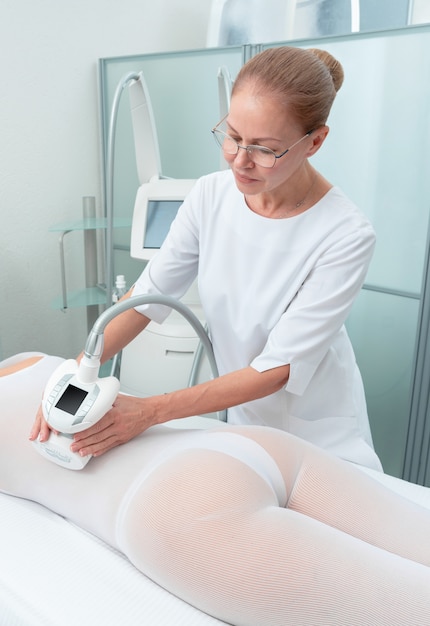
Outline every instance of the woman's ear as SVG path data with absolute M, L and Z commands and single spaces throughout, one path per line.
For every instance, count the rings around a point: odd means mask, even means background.
M 318 128 L 311 133 L 310 137 L 312 140 L 312 144 L 308 152 L 308 156 L 313 156 L 320 148 L 323 144 L 329 132 L 329 127 L 325 125 Z

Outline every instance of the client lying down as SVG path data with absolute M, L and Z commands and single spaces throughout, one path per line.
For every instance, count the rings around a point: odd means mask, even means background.
M 164 588 L 199 609 L 230 624 L 272 626 L 353 625 L 402 626 L 428 623 L 430 612 L 430 511 L 401 497 L 352 466 L 284 432 L 253 426 L 221 426 L 201 431 L 155 426 L 130 442 L 92 460 L 83 471 L 73 472 L 49 462 L 37 453 L 27 438 L 48 377 L 62 360 L 56 357 L 19 355 L 0 364 L 1 429 L 0 450 L 0 491 L 38 502 L 83 527 L 124 553 L 137 568 Z

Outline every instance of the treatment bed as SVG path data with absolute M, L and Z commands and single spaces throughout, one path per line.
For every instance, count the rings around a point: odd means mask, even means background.
M 133 626 L 147 624 L 153 626 L 208 626 L 224 623 L 201 612 L 163 589 L 141 573 L 121 554 L 97 538 L 39 504 L 0 493 L 0 626 L 70 626 L 78 624 L 102 624 L 106 626 Z M 430 509 L 430 490 L 393 477 L 368 470 L 363 470 L 400 494 Z M 212 424 L 207 418 L 190 418 L 176 422 L 182 425 Z

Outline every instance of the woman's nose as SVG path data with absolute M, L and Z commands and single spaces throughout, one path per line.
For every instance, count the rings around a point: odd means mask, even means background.
M 243 166 L 247 166 L 254 165 L 246 148 L 241 146 L 240 145 L 237 153 L 234 158 L 234 161 L 236 165 Z

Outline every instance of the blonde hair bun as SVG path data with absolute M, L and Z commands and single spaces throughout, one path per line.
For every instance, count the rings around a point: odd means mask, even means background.
M 342 65 L 327 51 L 316 49 L 307 49 L 288 46 L 282 46 L 264 50 L 251 58 L 240 70 L 233 86 L 232 97 L 245 86 L 252 86 L 254 93 L 268 95 L 278 98 L 289 115 L 294 116 L 297 122 L 301 124 L 305 132 L 325 125 L 333 102 L 337 92 L 342 84 L 344 76 Z
M 341 63 L 328 52 L 327 51 L 315 48 L 311 48 L 307 50 L 312 53 L 320 59 L 325 65 L 329 71 L 336 91 L 337 93 L 341 87 L 343 83 L 344 77 L 344 72 Z

